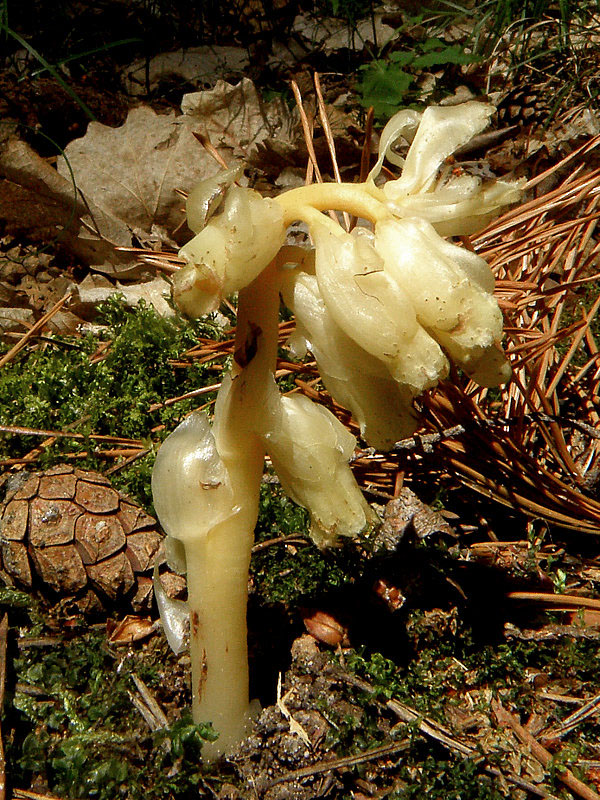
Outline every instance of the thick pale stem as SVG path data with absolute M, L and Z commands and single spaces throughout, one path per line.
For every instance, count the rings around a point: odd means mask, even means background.
M 217 449 L 230 475 L 234 493 L 233 506 L 239 510 L 233 517 L 217 526 L 198 541 L 186 543 L 186 551 L 189 599 L 193 698 L 193 716 L 196 723 L 211 721 L 220 738 L 213 745 L 205 745 L 203 756 L 209 759 L 226 752 L 243 737 L 249 723 L 249 707 L 246 615 L 248 572 L 258 508 L 260 485 L 263 471 L 264 447 L 255 431 L 261 428 L 261 421 L 265 411 L 265 392 L 275 368 L 278 330 L 279 286 L 276 263 L 273 263 L 239 295 L 234 367 L 229 380 L 225 381 L 218 397 L 213 428 Z
M 389 216 L 388 212 L 379 199 L 374 196 L 377 190 L 365 184 L 333 183 L 309 185 L 290 190 L 274 198 L 283 208 L 284 214 L 284 222 L 286 226 L 298 219 L 311 222 L 315 211 L 325 211 L 331 209 L 343 210 L 358 217 L 362 217 L 374 223 Z
M 216 742 L 204 745 L 203 757 L 210 760 L 226 752 L 245 735 L 249 721 L 249 709 L 246 607 L 248 572 L 253 529 L 247 513 L 241 513 L 211 531 L 206 537 L 186 545 L 186 558 L 188 574 L 190 626 L 190 654 L 192 667 L 193 717 L 196 723 L 210 721 L 220 736 Z

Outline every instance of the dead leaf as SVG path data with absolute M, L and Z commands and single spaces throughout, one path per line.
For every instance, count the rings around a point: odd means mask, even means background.
M 384 521 L 376 537 L 376 542 L 389 550 L 395 549 L 408 530 L 412 528 L 419 539 L 424 538 L 436 532 L 454 534 L 454 530 L 442 515 L 420 500 L 412 490 L 405 486 L 401 490 L 399 496 L 387 504 L 384 514 Z
M 396 36 L 396 29 L 384 23 L 382 13 L 375 13 L 372 18 L 367 18 L 356 21 L 354 30 L 349 26 L 347 21 L 342 19 L 312 17 L 307 15 L 298 15 L 293 24 L 293 31 L 304 38 L 313 48 L 317 46 L 327 54 L 345 48 L 350 48 L 354 50 L 362 50 L 367 42 L 373 43 L 375 37 L 377 46 L 381 47 Z
M 0 307 L 0 332 L 15 332 L 24 333 L 35 321 L 32 310 L 24 308 L 12 308 Z
M 156 630 L 156 624 L 149 619 L 131 615 L 127 615 L 120 621 L 116 623 L 112 620 L 107 620 L 107 640 L 109 643 L 117 646 L 130 644 L 148 637 Z
M 214 145 L 221 153 L 227 162 L 237 158 L 249 159 L 260 143 L 270 137 L 289 138 L 290 124 L 293 117 L 282 100 L 274 100 L 264 104 L 253 82 L 246 78 L 234 86 L 220 80 L 212 90 L 184 95 L 181 108 L 193 130 L 200 130 L 208 135 Z
M 141 106 L 130 111 L 125 124 L 114 128 L 92 121 L 85 136 L 70 143 L 58 161 L 56 171 L 26 144 L 14 138 L 4 139 L 0 145 L 0 174 L 23 192 L 17 213 L 36 202 L 36 215 L 30 225 L 40 228 L 46 215 L 55 238 L 58 234 L 66 246 L 86 263 L 98 270 L 123 276 L 125 270 L 134 270 L 138 264 L 134 255 L 117 250 L 114 246 L 160 249 L 165 246 L 178 247 L 173 238 L 185 240 L 186 232 L 175 234 L 184 220 L 183 202 L 176 190 L 188 191 L 199 181 L 219 171 L 219 167 L 192 134 L 199 130 L 208 135 L 225 160 L 250 157 L 259 143 L 268 137 L 283 136 L 290 115 L 282 101 L 263 104 L 253 82 L 246 78 L 234 86 L 221 81 L 211 90 L 184 95 L 181 113 L 159 114 L 149 107 Z
M 117 281 L 115 286 L 106 279 L 99 281 L 97 280 L 103 276 L 89 275 L 78 285 L 75 301 L 78 312 L 82 311 L 78 304 L 94 307 L 98 303 L 103 302 L 115 295 L 121 295 L 128 306 L 134 307 L 143 299 L 147 304 L 152 306 L 160 316 L 169 317 L 174 315 L 174 311 L 168 300 L 171 295 L 171 288 L 169 283 L 161 277 L 140 283 L 128 285 L 124 285 Z
M 212 45 L 198 47 L 157 54 L 147 64 L 146 60 L 138 60 L 128 68 L 125 83 L 128 93 L 135 96 L 156 90 L 163 81 L 177 79 L 180 85 L 187 83 L 199 85 L 214 84 L 218 77 L 242 77 L 250 65 L 247 49 L 239 47 Z

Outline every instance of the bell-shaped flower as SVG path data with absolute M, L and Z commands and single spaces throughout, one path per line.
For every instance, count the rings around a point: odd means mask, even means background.
M 496 385 L 510 378 L 510 367 L 498 347 L 503 331 L 502 314 L 493 295 L 494 281 L 491 271 L 485 261 L 475 254 L 442 239 L 428 222 L 415 218 L 382 220 L 376 227 L 375 246 L 385 265 L 385 270 L 406 293 L 410 299 L 419 323 L 436 339 L 453 360 L 481 385 Z
M 440 168 L 445 160 L 485 128 L 495 108 L 490 105 L 473 101 L 455 106 L 431 106 L 419 116 L 416 112 L 401 111 L 388 122 L 381 136 L 379 159 L 369 177 L 371 184 L 379 172 L 385 157 L 397 165 L 401 160 L 391 149 L 400 136 L 411 141 L 400 178 L 386 182 L 382 189 L 390 210 L 398 217 L 420 217 L 432 223 L 440 234 L 447 236 L 473 233 L 485 226 L 503 207 L 520 199 L 522 182 L 492 181 L 485 182 L 479 177 L 467 174 L 440 176 Z
M 384 270 L 384 261 L 374 247 L 371 233 L 357 229 L 354 234 L 349 234 L 323 216 L 321 223 L 311 228 L 315 246 L 315 271 L 320 293 L 327 308 L 335 322 L 357 345 L 383 363 L 397 382 L 408 387 L 414 396 L 436 385 L 439 379 L 448 373 L 448 362 L 440 347 L 418 322 L 410 297 L 389 272 Z
M 188 199 L 188 213 L 193 222 L 208 219 L 207 224 L 178 253 L 189 263 L 177 272 L 173 281 L 173 297 L 178 306 L 189 316 L 198 317 L 217 309 L 224 298 L 246 286 L 259 275 L 275 256 L 284 242 L 286 229 L 281 208 L 278 204 L 253 190 L 232 185 L 226 192 L 221 213 L 210 215 L 210 197 L 203 190 L 195 195 L 193 191 Z M 198 198 L 198 209 L 194 205 L 194 197 Z M 214 191 L 218 198 L 218 185 Z
M 412 434 L 417 427 L 417 417 L 412 405 L 414 394 L 408 387 L 394 380 L 385 364 L 368 353 L 344 332 L 332 317 L 321 296 L 315 276 L 299 270 L 291 270 L 282 283 L 282 300 L 295 315 L 296 327 L 287 344 L 295 357 L 303 358 L 309 350 L 316 359 L 324 385 L 333 398 L 352 413 L 366 442 L 383 451 L 388 450 L 399 440 Z
M 234 495 L 230 476 L 218 452 L 208 419 L 204 412 L 196 411 L 188 417 L 165 439 L 158 452 L 152 475 L 152 489 L 155 508 L 161 524 L 167 535 L 187 543 L 192 542 L 205 536 L 217 525 L 234 515 L 238 510 L 233 502 Z
M 281 396 L 272 381 L 263 434 L 266 449 L 283 488 L 290 498 L 309 511 L 311 519 L 311 537 L 320 548 L 335 544 L 339 536 L 356 536 L 366 529 L 376 518 L 363 496 L 349 466 L 357 441 L 330 411 L 301 395 Z

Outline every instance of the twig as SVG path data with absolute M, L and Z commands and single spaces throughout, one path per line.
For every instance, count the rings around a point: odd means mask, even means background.
M 397 700 L 392 699 L 385 702 L 385 706 L 394 713 L 404 722 L 415 724 L 416 723 L 420 732 L 427 737 L 432 738 L 448 749 L 474 761 L 481 765 L 481 769 L 488 774 L 505 780 L 547 800 L 559 800 L 552 794 L 544 787 L 537 786 L 515 774 L 482 763 L 481 753 L 475 748 L 457 741 L 448 730 L 435 721 L 422 716 L 405 704 Z M 335 674 L 344 681 L 372 695 L 376 693 L 374 687 L 366 682 L 340 670 L 336 670 Z
M 596 609 L 600 610 L 600 600 L 576 595 L 565 595 L 535 592 L 524 592 L 512 591 L 506 593 L 505 598 L 518 601 L 526 600 L 536 602 L 541 602 L 549 605 Z
M 148 411 L 152 412 L 159 409 L 173 404 L 183 400 L 207 394 L 213 392 L 218 391 L 221 385 L 220 381 L 219 383 L 199 388 L 186 393 L 177 397 L 172 398 L 153 404 L 148 407 Z
M 584 721 L 598 712 L 600 708 L 600 694 L 597 695 L 565 718 L 553 729 L 544 731 L 540 737 L 547 741 L 560 738 L 570 732 Z
M 151 448 L 144 448 L 123 459 L 124 460 L 104 471 L 105 477 L 113 474 L 128 466 L 137 460 L 147 455 L 151 450 Z
M 115 444 L 130 445 L 133 447 L 139 446 L 140 448 L 144 444 L 142 440 L 136 440 L 124 437 L 106 435 L 73 433 L 66 431 L 55 431 L 40 429 L 29 428 L 20 426 L 12 426 L 0 425 L 0 433 L 6 433 L 18 435 L 51 437 L 54 438 L 72 438 L 80 440 L 88 439 L 98 441 Z
M 3 712 L 6 676 L 6 656 L 7 644 L 8 622 L 8 615 L 5 613 L 0 623 L 0 800 L 5 800 L 6 796 L 6 765 L 1 722 L 4 716 Z
M 47 313 L 40 318 L 2 358 L 0 358 L 0 368 L 11 361 L 14 356 L 24 347 L 35 334 L 44 327 L 47 323 L 63 306 L 72 296 L 72 292 L 69 290 Z
M 42 794 L 34 792 L 28 790 L 18 789 L 14 789 L 13 794 L 13 800 L 62 800 L 61 798 L 55 795 L 46 794 Z
M 465 427 L 459 424 L 433 434 L 416 434 L 400 441 L 395 444 L 393 448 L 393 452 L 421 448 L 427 452 L 431 450 L 431 445 L 449 438 L 453 438 L 465 433 Z
M 310 544 L 309 540 L 297 533 L 293 533 L 286 535 L 272 538 L 258 543 L 252 546 L 252 552 L 253 554 L 261 551 L 271 546 L 282 543 L 287 543 Z
M 520 723 L 515 716 L 502 706 L 501 701 L 493 700 L 492 706 L 499 725 L 510 727 L 535 758 L 546 768 L 553 762 L 553 755 L 540 744 Z M 600 800 L 600 796 L 575 776 L 567 767 L 556 770 L 556 777 L 573 792 L 584 800 Z
M 133 672 L 131 676 L 139 693 L 139 696 L 128 690 L 128 694 L 132 702 L 148 725 L 153 732 L 163 728 L 168 727 L 168 720 L 158 703 L 144 682 Z
M 327 143 L 330 154 L 335 179 L 338 183 L 342 181 L 337 161 L 335 146 L 335 142 L 327 114 L 320 83 L 319 75 L 315 72 L 313 76 L 318 105 L 319 117 L 324 130 Z M 347 212 L 343 212 L 343 216 L 347 232 L 350 229 L 350 217 Z
M 192 134 L 200 143 L 204 148 L 223 169 L 228 169 L 228 165 L 216 148 L 215 148 L 206 132 L 198 131 L 193 131 Z
M 377 747 L 359 754 L 323 762 L 314 765 L 289 772 L 269 782 L 268 787 L 313 776 L 319 774 L 337 769 L 353 766 L 383 757 L 407 750 L 410 746 L 410 739 L 404 739 L 399 741 Z

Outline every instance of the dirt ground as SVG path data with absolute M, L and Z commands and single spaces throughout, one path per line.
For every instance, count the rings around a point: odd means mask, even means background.
M 472 7 L 463 14 L 441 2 L 426 12 L 401 2 L 380 8 L 357 2 L 133 3 L 105 0 L 99 4 L 3 4 L 0 73 L 0 513 L 0 607 L 0 799 L 217 797 L 221 800 L 340 798 L 598 798 L 600 794 L 600 654 L 600 526 L 598 252 L 600 18 L 583 6 L 566 19 L 550 4 L 538 21 L 503 21 Z M 321 552 L 310 542 L 307 515 L 290 501 L 270 474 L 264 480 L 250 579 L 248 616 L 252 694 L 260 703 L 251 735 L 218 764 L 203 764 L 200 752 L 212 729 L 190 721 L 189 656 L 169 650 L 153 601 L 150 584 L 161 535 L 153 518 L 149 476 L 159 441 L 194 407 L 211 402 L 233 352 L 234 307 L 223 307 L 218 321 L 192 323 L 173 313 L 168 280 L 180 246 L 190 237 L 178 193 L 215 170 L 208 139 L 227 164 L 243 159 L 250 185 L 269 197 L 304 183 L 311 154 L 326 180 L 365 178 L 385 120 L 395 109 L 483 99 L 497 106 L 491 127 L 445 165 L 480 177 L 527 179 L 522 206 L 461 243 L 486 257 L 496 275 L 496 296 L 505 315 L 505 344 L 517 375 L 510 389 L 476 392 L 458 372 L 419 402 L 419 433 L 384 455 L 359 443 L 352 466 L 364 494 L 385 522 L 375 537 Z M 8 502 L 30 509 L 50 498 L 77 505 L 76 515 L 105 506 L 123 532 L 108 561 L 90 554 L 78 574 L 68 544 L 20 538 L 9 530 Z M 280 384 L 329 406 L 355 435 L 359 429 L 324 391 L 313 360 L 294 358 L 283 346 L 292 330 L 290 319 L 281 322 Z M 173 599 L 185 599 L 185 580 L 162 566 L 162 584 Z M 90 494 L 59 494 L 74 475 Z M 40 486 L 52 478 L 58 494 L 45 496 Z M 306 235 L 295 227 L 288 243 Z

